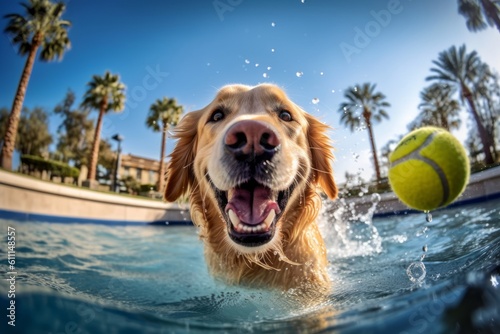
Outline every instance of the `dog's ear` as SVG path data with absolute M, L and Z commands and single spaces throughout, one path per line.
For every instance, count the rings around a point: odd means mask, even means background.
M 333 169 L 331 164 L 334 158 L 332 151 L 333 147 L 327 133 L 330 128 L 329 126 L 321 122 L 313 116 L 305 113 L 308 124 L 308 129 L 307 136 L 311 153 L 312 166 L 314 175 L 313 181 L 319 185 L 328 196 L 329 198 L 334 199 L 336 198 L 338 191 L 333 175 Z
M 201 115 L 202 110 L 186 114 L 175 128 L 173 137 L 178 140 L 172 153 L 169 155 L 170 159 L 167 165 L 166 174 L 166 182 L 164 194 L 164 199 L 170 202 L 174 201 L 185 194 L 191 189 L 195 179 L 194 175 L 193 166 L 197 141 L 197 129 L 198 121 Z

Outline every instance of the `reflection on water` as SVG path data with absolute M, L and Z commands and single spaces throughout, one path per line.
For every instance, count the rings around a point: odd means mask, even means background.
M 17 234 L 17 324 L 14 333 L 106 333 L 110 332 L 201 333 L 225 331 L 229 333 L 274 332 L 315 332 L 327 329 L 348 333 L 448 332 L 459 328 L 474 331 L 493 332 L 499 322 L 499 316 L 500 200 L 435 211 L 430 222 L 421 214 L 402 215 L 371 219 L 379 199 L 375 195 L 372 207 L 365 212 L 356 212 L 349 204 L 335 209 L 327 203 L 319 221 L 328 249 L 329 268 L 334 292 L 326 299 L 310 307 L 297 302 L 293 290 L 286 292 L 260 290 L 229 286 L 211 279 L 204 262 L 202 245 L 193 227 L 120 226 L 31 223 L 0 221 L 0 229 L 6 231 L 8 226 L 15 226 Z M 9 333 L 13 330 L 2 320 L 0 331 Z M 3 279 L 0 283 L 1 292 L 9 288 Z M 9 301 L 3 292 L 0 297 L 2 305 Z M 1 257 L 6 258 L 5 250 L 0 247 Z

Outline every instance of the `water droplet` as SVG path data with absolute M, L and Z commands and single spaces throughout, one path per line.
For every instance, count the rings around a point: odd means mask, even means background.
M 491 275 L 490 280 L 491 283 L 494 288 L 497 288 L 499 285 L 499 278 L 498 280 L 499 276 L 497 275 L 493 275 L 495 274 Z
M 269 66 L 268 65 L 267 70 L 271 70 L 271 66 Z
M 417 232 L 416 235 L 418 237 L 423 236 L 421 235 L 426 235 L 426 234 L 429 229 L 428 227 L 424 227 L 422 230 Z
M 256 62 L 255 67 L 259 67 L 259 64 L 257 63 Z
M 300 78 L 301 77 L 303 76 L 303 72 L 298 72 L 300 71 L 296 72 L 296 76 Z
M 263 73 L 263 77 L 266 78 L 268 77 L 267 73 Z
M 432 222 L 432 215 L 429 211 L 425 211 L 426 215 L 426 221 L 428 222 Z
M 301 3 L 305 3 L 305 0 L 301 0 Z
M 334 93 L 335 93 L 335 90 L 333 88 L 331 92 Z
M 245 63 L 248 64 L 250 64 L 250 61 L 247 59 L 245 59 Z
M 426 274 L 426 270 L 425 266 L 423 262 L 419 261 L 420 262 L 412 262 L 408 267 L 406 271 L 407 274 L 411 282 L 416 283 L 422 283 L 425 278 Z
M 354 91 L 357 92 L 358 90 L 358 88 L 356 87 L 354 87 Z
M 276 25 L 275 22 L 272 22 L 271 25 L 273 27 L 277 26 Z
M 422 247 L 423 252 L 427 252 L 428 249 L 427 244 Z
M 318 104 L 320 102 L 319 98 L 316 98 L 316 97 L 312 99 L 312 103 L 314 104 Z
M 274 47 L 273 49 L 272 47 L 271 52 L 273 52 L 274 54 L 275 50 Z
M 373 193 L 371 196 L 371 202 L 374 204 L 379 202 L 381 198 L 380 194 L 376 193 Z
M 324 72 L 320 72 L 320 75 L 323 76 L 324 74 Z

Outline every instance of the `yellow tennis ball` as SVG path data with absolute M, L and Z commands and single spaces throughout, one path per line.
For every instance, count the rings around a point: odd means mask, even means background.
M 391 187 L 400 200 L 409 207 L 419 210 L 428 211 L 450 204 L 462 193 L 468 183 L 469 175 L 469 161 L 466 151 L 457 139 L 446 130 L 435 127 L 422 127 L 411 132 L 402 139 L 389 157 L 391 165 L 388 176 Z

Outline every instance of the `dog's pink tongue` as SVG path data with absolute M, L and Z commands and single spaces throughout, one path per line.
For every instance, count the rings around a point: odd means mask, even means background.
M 275 210 L 277 215 L 279 212 L 279 208 L 277 203 L 272 198 L 271 190 L 269 188 L 259 185 L 258 185 L 250 189 L 240 187 L 235 189 L 226 207 L 226 212 L 229 210 L 233 210 L 240 220 L 245 223 L 251 225 L 257 225 L 263 222 L 271 210 Z

